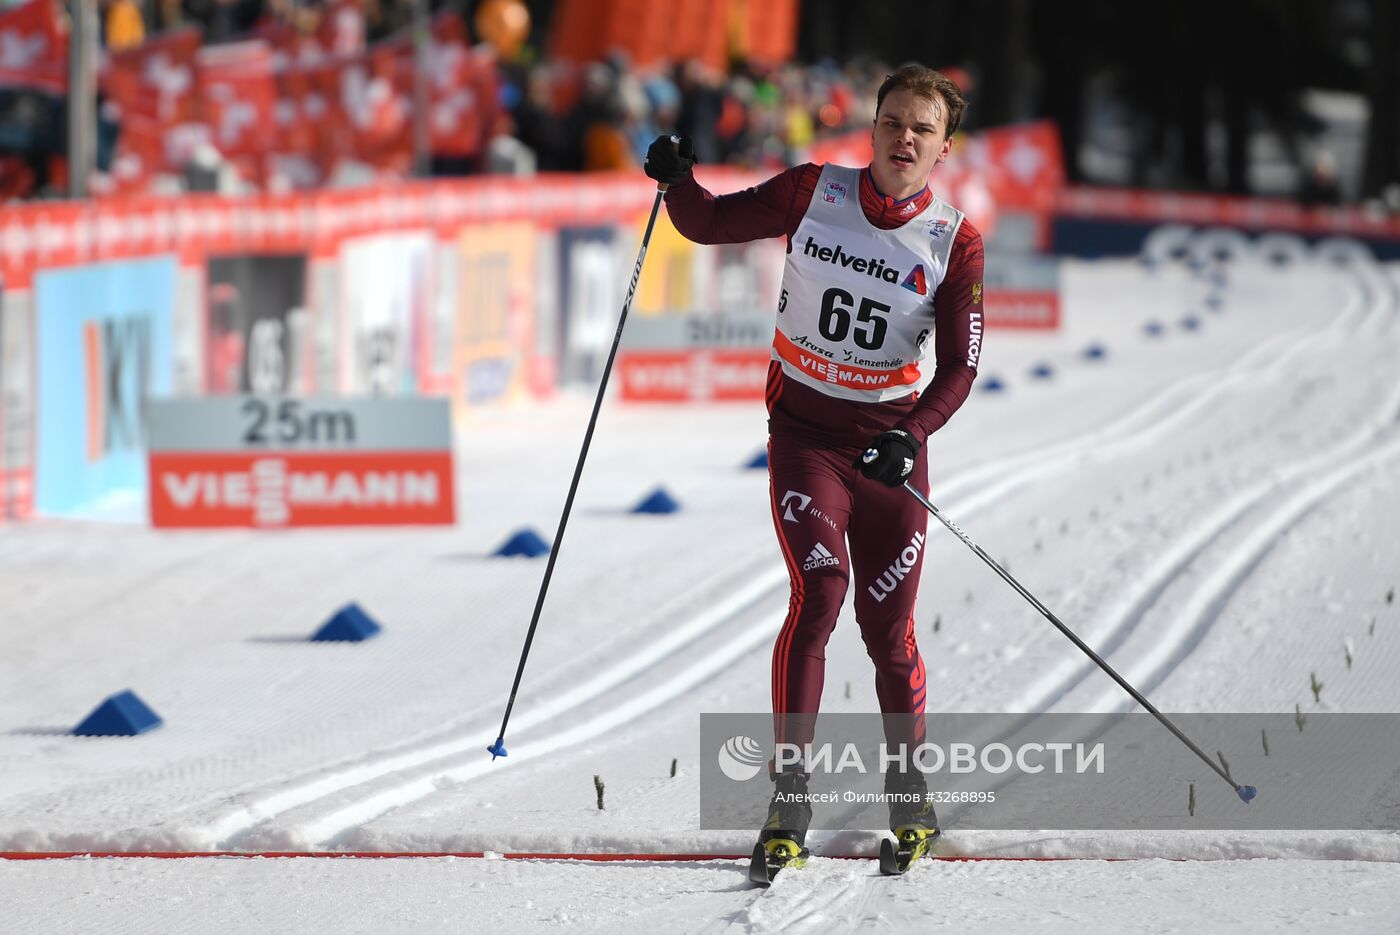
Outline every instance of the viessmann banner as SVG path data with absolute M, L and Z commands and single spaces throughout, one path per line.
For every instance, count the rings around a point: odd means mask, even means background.
M 766 385 L 773 331 L 773 313 L 764 311 L 726 315 L 657 315 L 629 320 L 617 361 L 621 399 L 634 402 L 662 402 L 763 400 Z
M 249 526 L 263 528 L 342 525 L 451 524 L 455 519 L 449 400 L 437 398 L 344 399 L 244 396 L 150 401 L 149 499 L 152 524 L 157 527 Z

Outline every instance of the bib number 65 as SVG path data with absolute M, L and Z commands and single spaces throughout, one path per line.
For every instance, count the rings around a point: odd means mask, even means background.
M 827 290 L 823 295 L 819 321 L 819 331 L 824 338 L 833 342 L 843 342 L 851 330 L 853 308 L 856 326 L 852 335 L 856 344 L 863 349 L 878 350 L 885 341 L 888 325 L 886 317 L 891 311 L 890 306 L 865 297 L 860 298 L 858 306 L 855 297 L 841 288 L 834 287 Z

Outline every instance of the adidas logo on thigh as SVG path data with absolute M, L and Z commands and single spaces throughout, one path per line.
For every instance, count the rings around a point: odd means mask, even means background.
M 823 544 L 817 543 L 810 553 L 803 565 L 803 571 L 811 571 L 822 567 L 839 566 L 840 562 Z

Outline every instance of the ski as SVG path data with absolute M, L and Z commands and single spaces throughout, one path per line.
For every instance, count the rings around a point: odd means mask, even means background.
M 940 833 L 937 828 L 930 830 L 917 826 L 906 826 L 897 831 L 897 843 L 886 839 L 881 842 L 879 865 L 881 873 L 888 876 L 895 876 L 904 874 L 920 859 L 930 853 Z
M 774 838 L 755 845 L 751 858 L 749 870 L 749 879 L 753 884 L 764 887 L 769 886 L 780 871 L 789 867 L 796 869 L 804 866 L 810 854 L 809 850 L 788 839 Z

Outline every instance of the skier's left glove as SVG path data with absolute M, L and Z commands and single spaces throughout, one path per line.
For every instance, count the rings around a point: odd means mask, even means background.
M 866 477 L 893 488 L 901 486 L 914 470 L 915 461 L 920 444 L 910 433 L 899 429 L 884 432 L 872 439 L 864 453 L 855 460 L 854 464 Z

